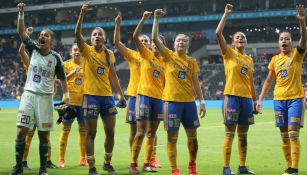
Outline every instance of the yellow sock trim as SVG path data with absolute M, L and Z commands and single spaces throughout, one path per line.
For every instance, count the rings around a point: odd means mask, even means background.
M 229 167 L 230 163 L 231 154 L 232 144 L 234 137 L 235 133 L 233 132 L 226 132 L 223 146 L 223 153 L 224 167 Z
M 293 168 L 298 169 L 300 156 L 300 144 L 299 135 L 299 131 L 289 131 L 289 135 L 291 147 L 291 156 L 292 164 L 291 168 Z
M 106 153 L 105 151 L 104 157 L 105 161 L 103 162 L 106 164 L 110 164 L 112 157 L 112 153 Z

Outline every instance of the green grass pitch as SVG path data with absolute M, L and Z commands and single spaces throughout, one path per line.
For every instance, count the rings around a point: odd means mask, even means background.
M 256 124 L 250 127 L 250 131 L 248 137 L 248 150 L 247 165 L 259 175 L 281 175 L 286 167 L 285 161 L 281 149 L 281 141 L 279 131 L 274 125 L 274 117 L 272 109 L 265 109 L 262 115 L 255 116 Z M 222 122 L 221 109 L 208 109 L 206 117 L 200 120 L 202 125 L 198 130 L 199 149 L 197 163 L 198 175 L 220 175 L 222 170 L 223 162 L 221 150 L 224 137 L 224 128 Z M 16 133 L 16 119 L 17 109 L 5 109 L 0 110 L 0 122 L 2 125 L 0 129 L 0 174 L 5 175 L 10 171 L 15 163 L 14 153 L 14 149 Z M 115 145 L 113 153 L 112 163 L 119 174 L 129 174 L 130 155 L 128 143 L 129 133 L 129 125 L 125 123 L 125 111 L 121 109 L 117 117 Z M 77 123 L 75 122 L 70 134 L 66 155 L 66 167 L 62 169 L 48 169 L 49 175 L 84 175 L 88 173 L 88 168 L 78 166 L 79 160 L 79 153 Z M 157 133 L 158 137 L 158 142 L 157 159 L 163 166 L 156 174 L 162 175 L 171 174 L 166 149 L 166 133 L 163 129 L 162 122 Z M 181 128 L 177 147 L 178 153 L 178 164 L 182 174 L 187 174 L 188 156 L 188 150 L 186 144 L 186 137 L 183 129 Z M 97 168 L 101 174 L 106 174 L 101 167 L 103 160 L 103 153 L 104 134 L 101 120 L 99 121 L 95 145 L 95 152 Z M 30 152 L 28 158 L 28 165 L 34 169 L 30 171 L 24 171 L 24 175 L 31 175 L 38 174 L 39 163 L 37 134 L 35 134 L 30 148 Z M 302 151 L 300 165 L 300 175 L 307 175 L 307 130 L 303 128 L 300 135 Z M 58 139 L 61 126 L 55 125 L 54 130 L 51 134 L 52 154 L 52 161 L 57 164 L 59 153 Z M 233 143 L 233 148 L 231 162 L 231 167 L 233 171 L 237 170 L 238 163 L 237 142 L 236 138 Z M 141 169 L 143 161 L 143 149 L 139 159 L 139 169 Z M 58 115 L 55 113 L 55 121 Z

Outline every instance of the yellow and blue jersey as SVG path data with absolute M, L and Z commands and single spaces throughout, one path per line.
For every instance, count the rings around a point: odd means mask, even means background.
M 84 75 L 83 64 L 83 60 L 80 64 L 76 64 L 72 59 L 69 60 L 64 62 L 64 67 L 66 74 L 68 74 L 75 70 L 78 67 L 81 69 L 68 78 L 67 81 L 68 86 L 70 95 L 70 104 L 73 105 L 77 106 L 81 106 L 82 102 L 83 91 Z
M 136 51 L 129 49 L 128 48 L 124 57 L 127 61 L 129 65 L 130 71 L 130 77 L 128 86 L 127 91 L 127 95 L 130 96 L 136 96 L 137 94 L 138 85 L 140 80 L 140 62 L 142 59 L 140 53 Z
M 177 53 L 167 49 L 164 54 L 163 57 L 169 59 L 165 59 L 165 85 L 163 93 L 163 98 L 161 98 L 165 101 L 182 102 L 191 102 L 195 100 L 195 95 L 193 87 L 193 81 L 192 77 L 193 73 L 198 73 L 199 71 L 199 67 L 195 59 L 187 55 L 183 57 L 180 57 Z
M 276 83 L 274 91 L 274 100 L 287 100 L 300 98 L 304 98 L 304 93 L 302 85 L 302 81 L 301 77 L 302 71 L 302 65 L 304 56 L 304 52 L 300 53 L 297 48 L 294 48 L 289 54 L 285 55 L 280 54 L 273 57 L 269 65 L 268 64 L 268 69 L 274 71 L 274 72 L 276 76 Z
M 137 93 L 138 94 L 158 99 L 162 98 L 163 87 L 164 83 L 164 77 L 163 64 L 161 58 L 156 58 L 153 52 L 147 48 L 145 48 L 140 54 L 143 59 L 141 61 L 141 74 L 138 86 Z
M 240 53 L 234 49 L 230 47 L 227 47 L 226 53 L 222 55 L 223 57 L 226 81 L 224 92 L 225 95 L 230 95 L 249 98 L 252 98 L 252 83 L 251 85 L 252 80 L 251 80 L 254 70 L 254 66 L 252 58 L 246 55 L 244 55 Z
M 109 79 L 109 72 L 110 64 L 114 64 L 115 62 L 115 58 L 113 52 L 109 50 L 107 50 L 108 53 L 110 58 L 110 62 L 108 65 L 107 57 L 105 51 L 103 50 L 100 52 L 95 51 L 94 47 L 90 46 L 87 44 L 85 44 L 84 48 L 81 54 L 83 58 L 84 66 L 84 78 L 83 93 L 88 95 L 103 96 L 113 96 L 112 91 L 112 90 Z

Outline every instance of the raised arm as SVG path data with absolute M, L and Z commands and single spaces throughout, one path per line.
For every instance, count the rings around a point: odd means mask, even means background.
M 25 52 L 25 48 L 23 44 L 21 44 L 19 48 L 19 54 L 23 63 L 25 64 L 23 65 L 29 66 L 29 57 L 26 51 Z M 31 36 L 33 32 L 33 28 L 31 27 L 30 27 L 26 29 L 26 32 L 28 36 Z
M 257 102 L 256 109 L 259 113 L 261 111 L 262 107 L 262 102 L 265 97 L 269 91 L 273 81 L 275 79 L 275 75 L 274 71 L 270 70 L 268 75 L 263 85 L 261 93 L 259 96 L 259 98 Z
M 123 18 L 119 15 L 115 18 L 115 22 L 114 37 L 114 44 L 119 51 L 124 57 L 124 59 L 126 54 L 127 48 L 120 40 L 120 26 L 122 19 Z
M 301 49 L 305 49 L 306 47 L 306 31 L 307 33 L 305 20 L 306 18 L 306 10 L 304 6 L 305 5 L 297 5 L 296 7 L 297 11 L 297 15 L 296 16 L 299 21 L 300 27 L 300 35 L 299 46 Z
M 154 21 L 152 29 L 152 37 L 153 41 L 155 44 L 161 55 L 165 55 L 164 54 L 167 50 L 166 46 L 160 41 L 158 37 L 159 27 L 159 21 L 161 17 L 165 15 L 165 12 L 161 9 L 156 9 L 154 12 Z M 164 58 L 164 60 L 167 59 L 169 58 Z
M 109 77 L 113 85 L 117 92 L 118 94 L 119 92 L 120 98 L 119 100 L 121 105 L 120 107 L 126 107 L 126 100 L 123 92 L 120 85 L 115 69 L 114 64 L 110 64 L 109 75 Z
M 198 75 L 197 73 L 193 73 L 192 76 L 192 80 L 194 91 L 196 94 L 196 95 L 200 102 L 200 109 L 199 114 L 201 117 L 202 119 L 206 114 L 206 109 L 204 100 L 200 86 Z
M 24 17 L 24 11 L 26 4 L 22 3 L 20 3 L 17 5 L 19 12 L 17 24 L 17 31 L 20 37 L 21 41 L 24 41 L 28 36 L 25 30 Z
M 82 27 L 83 19 L 85 15 L 88 10 L 91 10 L 90 4 L 88 3 L 84 3 L 82 6 L 79 16 L 76 26 L 75 31 L 75 35 L 77 44 L 80 51 L 81 52 L 83 51 L 85 44 L 84 37 L 83 39 L 82 32 Z
M 139 37 L 143 28 L 145 20 L 149 19 L 152 13 L 153 12 L 145 11 L 143 14 L 143 15 L 140 21 L 134 31 L 133 35 L 133 39 L 139 51 L 140 52 L 144 52 L 142 51 L 146 48 L 145 47 L 139 39 Z
M 226 4 L 225 9 L 225 11 L 216 29 L 215 35 L 216 33 L 216 38 L 220 46 L 222 53 L 223 54 L 225 54 L 227 49 L 227 43 L 222 33 L 226 22 L 227 18 L 232 11 L 233 10 L 233 6 L 230 4 Z

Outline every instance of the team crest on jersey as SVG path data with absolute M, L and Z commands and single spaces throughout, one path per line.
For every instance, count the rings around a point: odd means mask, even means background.
M 241 70 L 241 74 L 245 75 L 245 77 L 248 73 L 248 69 L 246 67 L 242 67 Z
M 82 85 L 82 79 L 80 78 L 76 78 L 75 83 L 77 85 Z
M 97 74 L 99 75 L 103 75 L 105 71 L 104 67 L 98 67 L 97 70 Z
M 52 66 L 52 62 L 53 61 L 49 60 L 47 66 L 50 67 Z
M 41 81 L 41 76 L 36 74 L 35 74 L 33 78 L 33 81 L 37 83 L 40 83 Z
M 281 70 L 280 73 L 282 79 L 283 77 L 283 79 L 288 77 L 288 73 L 287 70 Z
M 182 71 L 179 71 L 178 78 L 181 79 L 185 79 L 186 77 L 186 72 Z
M 155 78 L 158 78 L 160 74 L 160 71 L 156 70 L 154 70 L 153 75 Z

